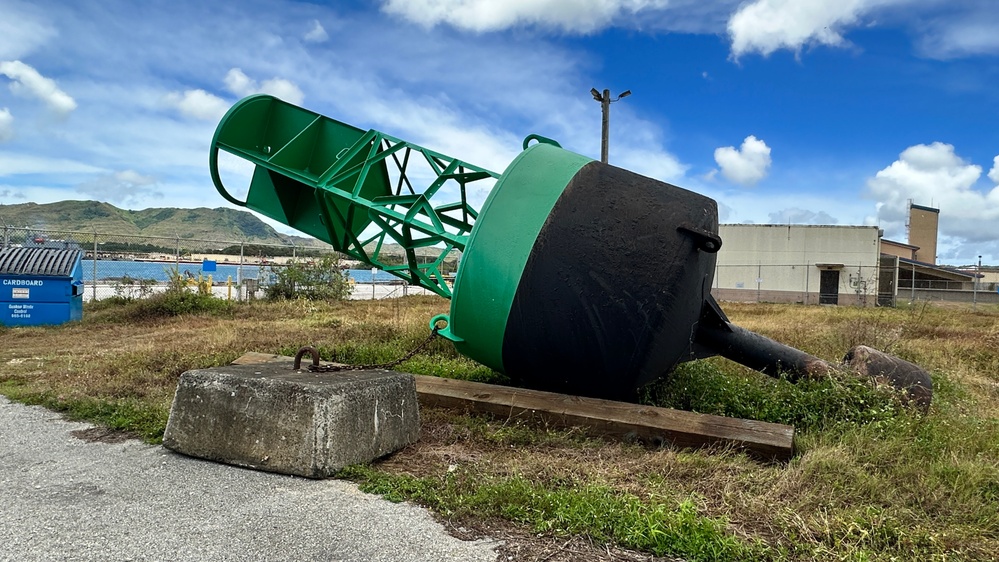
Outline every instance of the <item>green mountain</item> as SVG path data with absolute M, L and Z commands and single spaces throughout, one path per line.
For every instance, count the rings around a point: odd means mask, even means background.
M 192 209 L 174 208 L 156 208 L 134 211 L 121 209 L 107 203 L 94 201 L 62 201 L 56 203 L 44 204 L 28 203 L 12 205 L 0 205 L 0 223 L 13 227 L 28 227 L 34 229 L 64 232 L 94 232 L 113 235 L 158 237 L 271 244 L 319 245 L 318 241 L 310 238 L 281 234 L 249 212 L 230 208 L 196 208 Z
M 0 227 L 29 228 L 40 234 L 79 233 L 93 233 L 120 238 L 136 237 L 135 243 L 141 242 L 137 237 L 149 237 L 201 241 L 212 241 L 236 243 L 283 245 L 288 246 L 330 248 L 327 244 L 310 237 L 281 234 L 250 212 L 229 208 L 154 208 L 135 211 L 121 209 L 105 202 L 72 200 L 46 204 L 29 203 L 10 205 L 0 205 Z M 388 243 L 382 247 L 382 256 L 398 256 L 401 261 L 404 253 L 400 245 Z M 418 256 L 435 257 L 439 254 L 440 248 L 428 247 L 414 250 Z M 456 251 L 449 260 L 458 259 Z M 375 245 L 369 244 L 368 250 L 372 251 Z

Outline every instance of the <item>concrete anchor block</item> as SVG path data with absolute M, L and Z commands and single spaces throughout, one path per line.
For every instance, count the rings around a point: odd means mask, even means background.
M 368 462 L 414 443 L 419 437 L 419 412 L 413 375 L 384 370 L 349 371 L 322 373 L 292 370 L 289 363 L 237 365 L 189 371 L 181 374 L 164 436 L 164 446 L 182 454 L 255 469 L 314 478 L 327 478 L 346 465 Z

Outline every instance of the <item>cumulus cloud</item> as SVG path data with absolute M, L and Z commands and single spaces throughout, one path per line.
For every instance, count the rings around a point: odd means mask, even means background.
M 269 94 L 296 105 L 302 105 L 304 98 L 304 94 L 295 84 L 285 79 L 275 77 L 259 84 L 248 76 L 240 68 L 232 68 L 226 75 L 224 80 L 227 90 L 241 98 L 256 93 L 264 93 Z
M 839 221 L 824 211 L 816 212 L 793 207 L 769 213 L 769 221 L 773 224 L 805 224 L 826 225 L 837 224 Z
M 996 156 L 993 161 L 993 166 L 989 173 L 988 172 L 988 176 L 994 183 L 999 184 L 999 156 Z
M 304 35 L 304 39 L 306 42 L 319 43 L 327 41 L 329 37 L 326 31 L 318 20 L 313 20 L 310 30 Z
M 909 147 L 901 153 L 899 159 L 880 171 L 868 181 L 868 194 L 878 202 L 878 216 L 884 226 L 899 229 L 906 219 L 909 201 L 922 205 L 932 205 L 940 209 L 941 234 L 960 237 L 969 240 L 996 240 L 999 236 L 999 229 L 996 224 L 999 219 L 999 187 L 994 187 L 988 192 L 979 191 L 974 187 L 982 175 L 982 167 L 968 162 L 959 156 L 952 145 L 938 142 L 929 145 L 921 144 Z
M 238 67 L 229 70 L 224 78 L 225 89 L 240 98 L 257 93 L 267 93 L 294 104 L 301 105 L 304 99 L 304 94 L 293 82 L 279 78 L 274 78 L 259 84 L 248 76 Z M 182 92 L 172 92 L 165 96 L 166 103 L 180 111 L 185 116 L 201 120 L 218 121 L 230 107 L 232 103 L 202 89 L 195 89 Z
M 103 174 L 89 181 L 77 185 L 76 191 L 97 200 L 105 201 L 117 204 L 128 204 L 144 197 L 162 197 L 162 193 L 156 192 L 157 180 L 149 176 L 144 176 L 132 170 L 125 170 L 108 174 Z
M 732 40 L 731 51 L 735 59 L 746 53 L 757 52 L 765 56 L 784 48 L 796 51 L 807 45 L 841 46 L 846 42 L 842 35 L 844 28 L 857 23 L 864 13 L 885 0 L 756 0 L 742 6 L 728 21 L 728 32 Z
M 13 125 L 14 119 L 8 108 L 0 108 L 0 143 L 8 141 L 12 139 L 14 135 L 14 127 Z
M 754 185 L 766 176 L 772 161 L 770 156 L 771 150 L 764 141 L 758 139 L 751 134 L 744 141 L 739 149 L 732 146 L 717 148 L 714 153 L 715 162 L 719 165 L 722 175 L 734 183 L 746 186 Z
M 217 121 L 224 115 L 230 105 L 226 101 L 212 94 L 200 89 L 188 90 L 182 93 L 171 93 L 166 95 L 166 103 L 179 110 L 181 114 L 192 118 L 211 121 Z
M 54 81 L 41 75 L 32 67 L 18 60 L 0 62 L 0 73 L 8 77 L 11 81 L 9 86 L 12 92 L 18 95 L 35 98 L 43 102 L 53 111 L 59 115 L 63 116 L 67 115 L 76 109 L 77 105 L 74 99 L 60 89 Z
M 567 32 L 589 33 L 608 25 L 619 16 L 647 10 L 662 9 L 669 5 L 669 0 L 507 0 L 503 2 L 492 0 L 386 0 L 383 5 L 383 11 L 428 27 L 445 23 L 460 29 L 478 32 L 494 31 L 517 26 L 532 25 L 560 29 Z

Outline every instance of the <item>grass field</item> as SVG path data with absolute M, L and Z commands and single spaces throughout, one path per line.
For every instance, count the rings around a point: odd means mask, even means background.
M 536 536 L 565 540 L 582 537 L 590 543 L 691 560 L 999 560 L 999 308 L 979 306 L 977 311 L 928 305 L 887 309 L 722 303 L 733 322 L 834 362 L 853 344 L 867 344 L 927 367 L 934 379 L 935 395 L 930 413 L 923 417 L 900 406 L 893 395 L 850 380 L 808 381 L 795 385 L 758 374 L 719 358 L 685 364 L 644 392 L 646 402 L 695 411 L 795 424 L 797 455 L 789 463 L 763 464 L 734 451 L 654 449 L 599 439 L 581 430 L 561 430 L 439 411 L 424 411 L 421 442 L 373 465 L 348 468 L 341 475 L 391 499 L 417 501 L 454 523 L 503 522 Z M 292 354 L 302 345 L 318 345 L 325 360 L 364 363 L 394 360 L 426 337 L 428 318 L 447 309 L 447 302 L 431 296 L 387 301 L 252 303 L 220 308 L 211 314 L 166 315 L 140 303 L 100 304 L 86 310 L 84 322 L 60 327 L 0 328 L 0 393 L 19 401 L 43 405 L 156 442 L 161 437 L 178 376 L 185 370 L 228 363 L 247 351 Z M 407 372 L 503 383 L 503 377 L 456 354 L 449 343 L 440 340 L 399 368 Z

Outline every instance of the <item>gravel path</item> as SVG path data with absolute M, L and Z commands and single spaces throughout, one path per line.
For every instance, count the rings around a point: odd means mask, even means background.
M 15 404 L 0 398 L 0 560 L 34 561 L 135 560 L 263 560 L 388 562 L 445 561 L 495 561 L 497 543 L 489 541 L 463 542 L 451 536 L 424 510 L 408 504 L 394 504 L 358 491 L 354 484 L 333 480 L 317 481 L 248 470 L 189 458 L 133 440 L 117 443 L 89 442 L 72 435 L 92 426 L 64 421 L 59 415 L 45 409 Z

